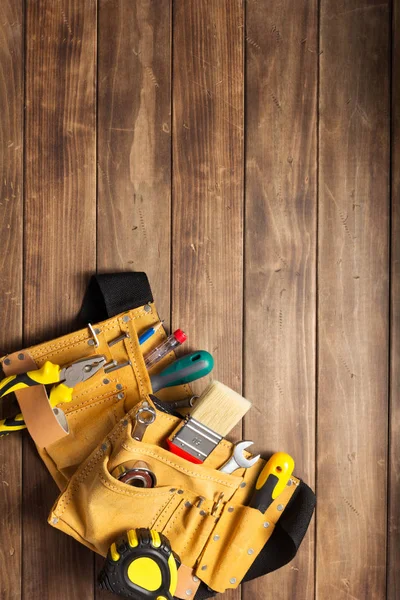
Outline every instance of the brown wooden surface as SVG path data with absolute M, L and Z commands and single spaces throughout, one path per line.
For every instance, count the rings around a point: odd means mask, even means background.
M 145 0 L 134 2 L 130 0 L 99 0 L 98 91 L 98 187 L 97 266 L 100 271 L 134 270 L 147 272 L 161 318 L 165 320 L 166 326 L 170 325 L 171 161 L 171 7 L 170 0 L 160 0 L 156 3 Z M 109 592 L 96 590 L 96 598 L 110 598 Z M 102 557 L 96 557 L 96 573 L 104 563 Z
M 173 35 L 173 154 L 172 277 L 172 324 L 188 332 L 190 348 L 207 348 L 213 355 L 216 366 L 212 375 L 237 391 L 242 392 L 243 260 L 243 95 L 244 91 L 243 70 L 243 0 L 204 0 L 194 3 L 190 0 L 185 0 L 174 4 Z M 240 589 L 224 594 L 227 600 L 240 600 Z M 241 427 L 237 426 L 233 435 L 241 439 Z
M 244 379 L 245 396 L 254 401 L 255 407 L 245 419 L 245 438 L 262 442 L 260 450 L 272 453 L 277 448 L 283 448 L 296 458 L 296 472 L 314 488 L 315 441 L 315 352 L 316 296 L 315 276 L 316 254 L 316 122 L 318 54 L 317 3 L 309 0 L 297 1 L 295 11 L 291 1 L 274 0 L 266 3 L 248 2 L 246 18 L 247 75 L 246 84 L 246 158 L 245 280 L 244 311 L 245 316 Z M 277 571 L 268 578 L 269 594 L 276 599 L 294 598 L 308 600 L 314 594 L 314 533 L 312 527 L 297 558 L 282 571 Z M 244 586 L 244 598 L 265 599 L 265 581 L 257 580 Z
M 389 466 L 388 545 L 388 563 L 387 578 L 388 600 L 397 600 L 400 596 L 400 448 L 400 201 L 400 79 L 398 75 L 400 67 L 400 2 L 394 2 L 393 9 L 392 50 L 392 144 L 391 180 L 392 188 L 391 236 L 392 242 L 391 267 L 391 347 L 390 380 L 390 419 L 389 434 L 390 438 L 389 455 Z
M 0 290 L 0 303 L 3 315 L 3 326 L 0 332 L 0 348 L 7 348 L 10 341 L 10 351 L 17 350 L 22 344 L 23 218 L 23 75 L 24 71 L 23 12 L 23 2 L 12 0 L 0 3 L 0 105 L 2 115 L 0 129 L 0 209 L 1 213 L 0 244 L 3 250 L 0 264 L 3 280 Z M 22 490 L 21 481 L 22 457 L 22 439 L 18 436 L 10 436 L 1 439 L 0 450 L 0 512 L 1 516 L 0 539 L 0 598 L 19 598 L 21 594 L 21 511 Z
M 348 3 L 331 0 L 322 0 L 320 16 L 320 53 L 319 191 L 318 304 L 318 410 L 317 433 L 317 491 L 318 499 L 316 592 L 323 598 L 333 595 L 339 598 L 384 598 L 386 589 L 386 561 L 388 414 L 388 323 L 389 309 L 388 276 L 389 160 L 389 7 L 387 3 L 356 1 L 349 10 Z
M 151 2 L 147 0 L 99 0 L 98 96 L 98 267 L 101 271 L 128 270 L 147 271 L 159 311 L 168 324 L 170 313 L 171 145 L 171 51 L 170 44 L 171 26 L 170 17 L 171 9 L 170 0 Z
M 255 405 L 235 435 L 253 439 L 261 452 L 286 449 L 295 456 L 296 473 L 317 489 L 318 512 L 295 560 L 283 569 L 224 596 L 228 600 L 306 599 L 397 600 L 400 594 L 399 367 L 399 80 L 399 3 L 376 0 L 298 0 L 221 0 L 6 0 L 0 3 L 0 222 L 3 328 L 0 338 L 2 354 L 71 329 L 89 274 L 96 270 L 147 270 L 162 318 L 187 330 L 190 347 L 209 349 L 216 359 L 215 377 L 244 393 Z M 26 435 L 15 434 L 0 440 L 0 599 L 42 600 L 113 597 L 96 591 L 94 575 L 100 564 L 87 549 L 48 526 L 45 519 L 58 492 Z M 393 21 L 393 62 L 390 58 L 390 17 Z M 390 223 L 390 164 L 392 189 L 392 218 Z
M 88 274 L 96 267 L 96 149 L 95 106 L 96 2 L 42 0 L 26 4 L 26 78 L 24 248 L 25 253 L 24 286 L 24 343 L 28 345 L 42 338 L 63 333 L 71 327 L 71 322 L 80 306 Z M 23 514 L 22 597 L 52 600 L 60 596 L 77 600 L 93 596 L 93 554 L 45 524 L 47 516 L 57 494 L 57 487 L 50 479 L 30 439 L 26 436 L 24 440 L 23 467 Z

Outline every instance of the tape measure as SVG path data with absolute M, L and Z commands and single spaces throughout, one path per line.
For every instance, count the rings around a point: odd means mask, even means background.
M 137 600 L 172 600 L 177 586 L 180 561 L 173 551 L 167 538 L 163 535 L 154 530 L 142 528 L 128 531 L 126 535 L 111 545 L 104 565 L 98 579 L 100 588 L 108 590 L 122 596 Z

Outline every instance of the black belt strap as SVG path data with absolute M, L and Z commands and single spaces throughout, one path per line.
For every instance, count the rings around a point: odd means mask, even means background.
M 283 566 L 289 562 L 294 558 L 307 530 L 314 511 L 316 501 L 314 492 L 301 480 L 299 486 L 295 492 L 277 524 L 272 535 L 248 571 L 243 580 L 245 582 L 256 578 L 271 572 Z M 195 600 L 203 600 L 213 597 L 217 594 L 202 583 L 199 588 L 195 596 Z M 265 584 L 268 585 L 268 579 Z
M 142 306 L 153 301 L 153 297 L 147 275 L 143 272 L 121 272 L 115 273 L 97 274 L 91 277 L 78 318 L 80 325 L 85 326 L 88 322 L 95 323 L 105 320 L 125 311 Z

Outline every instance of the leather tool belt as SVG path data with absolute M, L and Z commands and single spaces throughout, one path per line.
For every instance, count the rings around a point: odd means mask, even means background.
M 4 376 L 40 369 L 48 360 L 61 366 L 100 354 L 108 363 L 125 366 L 106 373 L 102 370 L 74 389 L 71 401 L 53 411 L 45 385 L 39 385 L 15 391 L 24 420 L 42 458 L 61 491 L 49 515 L 49 523 L 105 557 L 111 545 L 124 531 L 140 528 L 154 529 L 167 537 L 180 562 L 178 585 L 174 597 L 202 600 L 283 566 L 294 557 L 308 527 L 315 506 L 315 496 L 306 484 L 294 476 L 276 501 L 271 503 L 265 514 L 249 506 L 255 482 L 266 461 L 260 460 L 252 467 L 227 474 L 218 470 L 232 455 L 232 443 L 223 439 L 202 464 L 194 464 L 168 451 L 165 440 L 179 425 L 180 417 L 158 408 L 137 336 L 159 321 L 148 280 L 144 273 L 119 273 L 92 276 L 79 317 L 83 328 L 71 334 L 8 355 L 1 360 Z M 157 476 L 156 486 L 144 489 L 128 485 L 111 474 L 119 465 L 143 460 Z M 146 430 L 141 442 L 132 437 L 136 414 L 143 404 L 156 410 L 156 419 Z M 188 385 L 157 391 L 157 398 L 166 402 L 192 396 Z M 146 352 L 167 338 L 162 326 L 147 343 Z M 156 366 L 160 370 L 175 359 L 172 352 Z

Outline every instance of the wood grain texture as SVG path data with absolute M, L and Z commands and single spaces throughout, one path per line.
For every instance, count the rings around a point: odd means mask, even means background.
M 23 226 L 22 222 L 23 184 L 23 5 L 22 0 L 7 0 L 0 4 L 0 104 L 2 115 L 0 126 L 0 245 L 2 249 L 0 261 L 0 271 L 2 275 L 2 284 L 0 288 L 0 302 L 3 326 L 0 330 L 0 355 L 16 350 L 22 345 L 22 248 Z M 0 597 L 4 600 L 19 598 L 21 590 L 21 494 L 22 442 L 19 436 L 11 435 L 0 439 Z M 4 417 L 0 407 L 0 418 Z
M 294 457 L 296 465 L 295 473 L 314 488 L 315 445 L 315 348 L 316 302 L 315 272 L 316 260 L 316 118 L 318 41 L 317 2 L 305 0 L 296 3 L 296 10 L 290 1 L 275 0 L 267 3 L 248 1 L 246 15 L 246 190 L 244 314 L 245 320 L 244 388 L 246 397 L 255 403 L 245 420 L 245 439 L 255 439 L 263 444 L 258 448 L 265 456 L 282 449 Z M 271 597 L 282 599 L 292 598 L 308 600 L 314 596 L 314 533 L 312 525 L 296 559 L 285 568 L 262 579 L 244 585 L 244 598 L 263 600 L 266 596 L 266 586 Z
M 142 270 L 147 272 L 159 313 L 168 325 L 170 318 L 171 147 L 171 0 L 99 0 L 98 89 L 98 187 L 97 264 L 99 271 Z M 96 598 L 109 598 L 109 593 L 95 589 Z M 104 561 L 100 556 L 96 560 L 96 574 L 100 571 Z
M 96 196 L 95 76 L 96 72 L 96 3 L 92 0 L 83 3 L 78 0 L 42 0 L 26 4 L 26 150 L 24 324 L 27 344 L 68 331 L 81 303 L 85 286 L 85 274 L 94 272 L 96 261 Z M 93 554 L 72 540 L 46 525 L 47 515 L 58 493 L 29 439 L 24 442 L 23 563 L 23 598 L 52 599 L 61 596 L 69 600 L 79 600 L 93 596 Z
M 349 2 L 321 0 L 320 87 L 319 254 L 318 277 L 319 294 L 318 401 L 317 446 L 318 456 L 317 479 L 317 597 L 384 599 L 386 595 L 386 494 L 388 407 L 388 200 L 389 141 L 388 3 L 359 0 Z
M 242 381 L 242 298 L 243 262 L 243 4 L 241 0 L 202 0 L 195 3 L 185 0 L 174 3 L 173 26 L 173 158 L 172 278 L 173 282 L 172 305 L 172 323 L 188 331 L 190 347 L 209 350 L 215 358 L 214 377 L 241 393 Z M 240 599 L 240 589 L 223 595 L 228 600 Z M 202 380 L 196 389 L 204 389 L 206 381 Z M 235 434 L 241 438 L 240 427 Z
M 100 0 L 99 9 L 98 157 L 98 266 L 100 270 L 144 270 L 148 274 L 159 311 L 165 320 L 169 320 L 170 308 L 170 235 L 171 145 L 171 97 L 170 0 Z
M 387 600 L 397 600 L 400 596 L 400 79 L 399 75 L 400 65 L 400 2 L 394 2 L 392 12 L 393 25 L 392 30 L 392 138 L 391 189 L 392 198 L 391 227 L 391 333 L 390 398 L 390 417 L 389 474 L 388 539 Z

